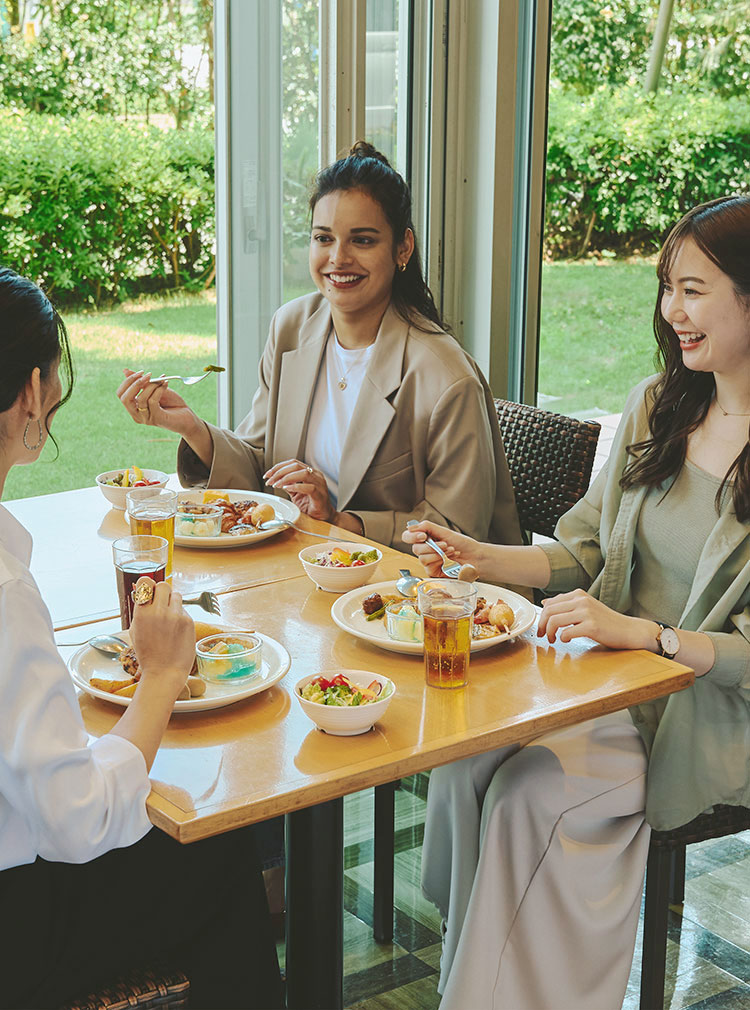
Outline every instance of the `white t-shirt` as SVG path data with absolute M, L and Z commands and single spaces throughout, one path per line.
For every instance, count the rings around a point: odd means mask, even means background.
M 331 333 L 328 338 L 324 359 L 320 368 L 313 396 L 304 456 L 305 462 L 324 473 L 334 507 L 337 507 L 338 482 L 342 452 L 353 413 L 372 353 L 374 343 L 363 349 L 347 350 L 339 344 L 335 333 Z M 342 381 L 346 384 L 344 389 L 339 388 Z
M 80 863 L 139 840 L 151 827 L 144 804 L 151 788 L 145 761 L 140 750 L 124 738 L 108 735 L 89 744 L 73 683 L 55 644 L 51 619 L 28 567 L 31 554 L 31 536 L 6 509 L 0 506 L 0 731 L 0 870 L 33 862 L 38 855 L 50 861 Z

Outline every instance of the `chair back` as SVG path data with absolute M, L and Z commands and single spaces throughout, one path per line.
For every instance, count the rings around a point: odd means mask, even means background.
M 523 404 L 497 399 L 495 403 L 521 526 L 526 535 L 535 533 L 552 538 L 558 519 L 582 497 L 588 489 L 601 426 L 593 421 L 583 421 Z

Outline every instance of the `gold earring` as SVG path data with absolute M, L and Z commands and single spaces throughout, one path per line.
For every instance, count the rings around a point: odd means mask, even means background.
M 401 273 L 405 272 L 405 271 L 407 267 L 407 262 L 402 262 L 398 264 L 398 271 Z
M 34 451 L 41 446 L 43 439 L 43 430 L 40 419 L 37 419 L 38 429 L 38 440 L 34 445 L 30 445 L 27 438 L 31 421 L 28 421 L 23 434 L 23 445 L 30 451 Z

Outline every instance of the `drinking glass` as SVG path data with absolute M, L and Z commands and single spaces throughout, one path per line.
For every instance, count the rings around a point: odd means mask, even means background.
M 169 547 L 167 540 L 163 537 L 151 535 L 137 535 L 120 538 L 113 543 L 113 558 L 115 567 L 121 619 L 123 629 L 129 628 L 132 620 L 133 610 L 132 590 L 140 577 L 147 576 L 157 582 L 164 581 Z
M 418 606 L 423 618 L 424 630 L 424 650 L 426 683 L 430 686 L 441 688 L 464 687 L 467 683 L 474 610 L 476 606 L 477 590 L 472 584 L 448 579 L 429 579 L 418 586 Z
M 172 569 L 177 501 L 177 492 L 159 488 L 143 487 L 132 489 L 126 496 L 131 535 L 152 535 L 162 537 L 168 541 L 168 558 L 166 568 L 166 579 L 171 577 Z

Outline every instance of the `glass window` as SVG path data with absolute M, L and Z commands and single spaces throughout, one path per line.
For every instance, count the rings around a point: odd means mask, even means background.
M 408 95 L 405 54 L 408 46 L 408 3 L 403 0 L 369 0 L 366 14 L 365 115 L 366 138 L 379 150 L 403 173 L 407 174 L 407 151 L 406 136 Z

